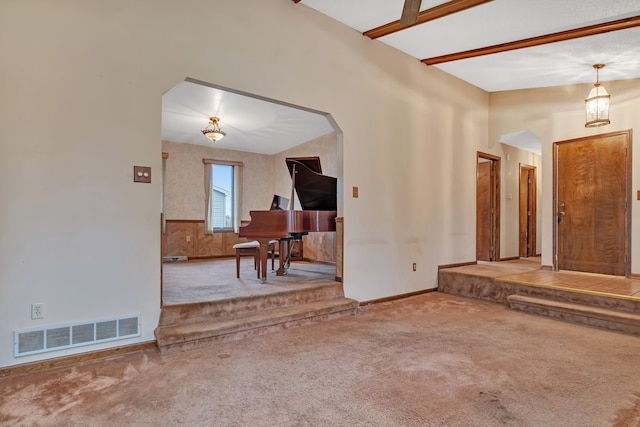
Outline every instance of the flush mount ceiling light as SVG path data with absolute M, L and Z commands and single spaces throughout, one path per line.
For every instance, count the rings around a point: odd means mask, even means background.
M 604 87 L 599 83 L 599 70 L 605 67 L 605 64 L 594 64 L 593 67 L 596 71 L 596 82 L 590 92 L 585 102 L 586 110 L 586 120 L 585 127 L 597 127 L 610 124 L 609 115 L 609 110 L 610 96 Z
M 200 131 L 210 140 L 215 142 L 220 140 L 227 134 L 221 130 L 218 124 L 220 118 L 216 117 L 210 117 L 210 121 L 208 126 L 204 130 Z

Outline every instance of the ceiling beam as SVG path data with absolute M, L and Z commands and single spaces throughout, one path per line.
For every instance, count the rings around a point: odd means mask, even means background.
M 418 15 L 418 19 L 414 24 L 407 26 L 402 26 L 399 20 L 386 24 L 363 33 L 366 36 L 374 39 L 397 32 L 398 31 L 452 14 L 489 2 L 494 0 L 452 0 L 445 3 L 423 11 Z
M 531 47 L 585 37 L 616 31 L 628 29 L 640 26 L 640 15 L 628 18 L 622 19 L 575 29 L 525 39 L 481 48 L 455 53 L 424 59 L 420 61 L 427 65 L 432 65 L 464 59 Z

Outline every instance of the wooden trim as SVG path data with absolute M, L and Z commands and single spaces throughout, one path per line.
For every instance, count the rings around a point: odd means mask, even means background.
M 399 20 L 391 22 L 370 30 L 364 32 L 363 35 L 374 39 L 394 33 L 413 26 L 421 24 L 447 16 L 494 0 L 452 0 L 447 2 L 423 11 L 419 13 L 416 23 L 406 26 L 402 26 Z
M 549 271 L 555 271 L 553 266 L 551 265 L 541 265 L 540 269 L 542 270 Z
M 639 280 L 640 278 L 640 273 L 631 273 L 628 277 L 632 279 Z
M 337 282 L 343 282 L 344 270 L 344 217 L 336 217 L 335 221 L 336 223 L 336 228 L 335 241 L 334 252 L 336 268 L 336 272 L 335 277 Z
M 236 256 L 234 255 L 210 255 L 206 256 L 188 256 L 188 260 L 213 260 L 224 259 L 233 258 Z
M 423 294 L 437 291 L 437 288 L 429 288 L 431 289 L 426 289 L 414 292 L 402 294 L 397 295 L 383 298 L 359 302 L 359 307 L 376 304 L 393 301 Z
M 0 368 L 0 378 L 17 375 L 36 372 L 47 369 L 67 366 L 78 363 L 140 351 L 157 348 L 157 342 L 154 340 L 125 346 L 66 356 L 18 365 L 12 366 L 5 368 Z
M 514 256 L 516 257 L 510 257 L 500 258 L 501 263 L 503 261 L 507 261 L 518 260 L 521 258 L 518 256 Z
M 308 262 L 312 262 L 316 264 L 320 264 L 330 266 L 335 266 L 336 264 L 336 262 L 334 261 L 330 261 L 318 260 L 311 258 L 302 256 L 302 261 Z
M 537 219 L 538 215 L 537 210 L 537 186 L 538 179 L 536 166 L 530 165 L 523 163 L 519 163 L 518 186 L 518 252 L 520 257 L 536 256 L 530 252 L 535 252 L 537 244 Z M 523 174 L 526 174 L 527 179 L 525 192 L 523 192 Z M 523 200 L 526 207 L 526 212 L 522 211 L 523 204 Z M 522 234 L 523 229 L 526 230 L 526 236 Z
M 204 164 L 217 164 L 233 166 L 243 166 L 243 162 L 239 161 L 222 160 L 214 159 L 210 159 L 204 158 L 202 160 Z
M 501 158 L 498 156 L 483 152 L 477 150 L 476 159 L 476 172 L 478 163 L 481 158 L 492 162 L 494 169 L 494 182 L 491 183 L 494 187 L 495 193 L 492 198 L 492 202 L 494 213 L 492 220 L 493 232 L 491 237 L 494 249 L 491 254 L 489 261 L 495 261 L 500 260 L 500 238 L 501 216 L 501 212 L 500 208 L 501 204 L 501 176 L 502 172 L 501 165 Z M 476 216 L 476 235 L 477 237 L 478 224 L 478 220 Z M 477 202 L 477 194 L 476 196 L 476 204 Z
M 166 249 L 167 240 L 166 227 L 163 233 L 163 225 L 167 226 L 164 220 L 164 215 L 162 212 L 160 215 L 161 219 L 160 224 L 160 235 L 161 239 L 160 252 L 160 264 L 159 268 L 160 272 L 160 286 L 159 303 L 161 309 L 163 305 L 164 282 L 163 271 L 163 260 Z
M 169 153 L 165 152 L 162 152 L 162 157 L 163 159 L 167 159 L 169 157 Z
M 444 269 L 451 268 L 466 266 L 473 265 L 477 265 L 477 261 L 470 261 L 468 262 L 458 263 L 442 265 L 438 265 L 438 270 Z
M 168 219 L 167 218 L 166 223 L 204 223 L 204 220 L 198 220 L 180 219 Z
M 628 29 L 640 26 L 640 15 L 628 18 L 622 19 L 570 30 L 539 36 L 506 43 L 499 44 L 430 58 L 423 59 L 420 61 L 427 65 L 432 65 L 464 59 L 531 47 L 575 39 L 616 31 Z

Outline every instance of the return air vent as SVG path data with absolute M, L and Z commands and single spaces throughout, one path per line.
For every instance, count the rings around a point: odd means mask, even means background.
M 92 344 L 128 338 L 141 336 L 140 315 L 128 317 L 65 325 L 59 325 L 43 328 L 14 331 L 14 357 L 24 356 Z
M 163 257 L 163 262 L 171 262 L 184 261 L 188 261 L 188 257 L 186 256 L 166 256 L 168 257 Z

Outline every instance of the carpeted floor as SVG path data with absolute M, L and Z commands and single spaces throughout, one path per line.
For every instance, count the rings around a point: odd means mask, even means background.
M 168 305 L 208 301 L 255 295 L 263 295 L 327 283 L 335 283 L 336 265 L 314 262 L 298 261 L 292 262 L 286 276 L 277 276 L 271 268 L 271 261 L 267 274 L 267 280 L 264 284 L 257 277 L 252 257 L 241 257 L 240 279 L 236 277 L 236 269 L 235 258 L 192 260 L 184 262 L 171 262 L 163 263 L 163 304 Z M 274 268 L 279 268 L 277 259 Z
M 640 426 L 640 338 L 512 311 L 498 304 L 437 293 L 428 294 L 367 307 L 365 312 L 352 317 L 169 356 L 161 357 L 155 349 L 78 365 L 0 379 L 0 425 L 119 426 L 458 426 Z

